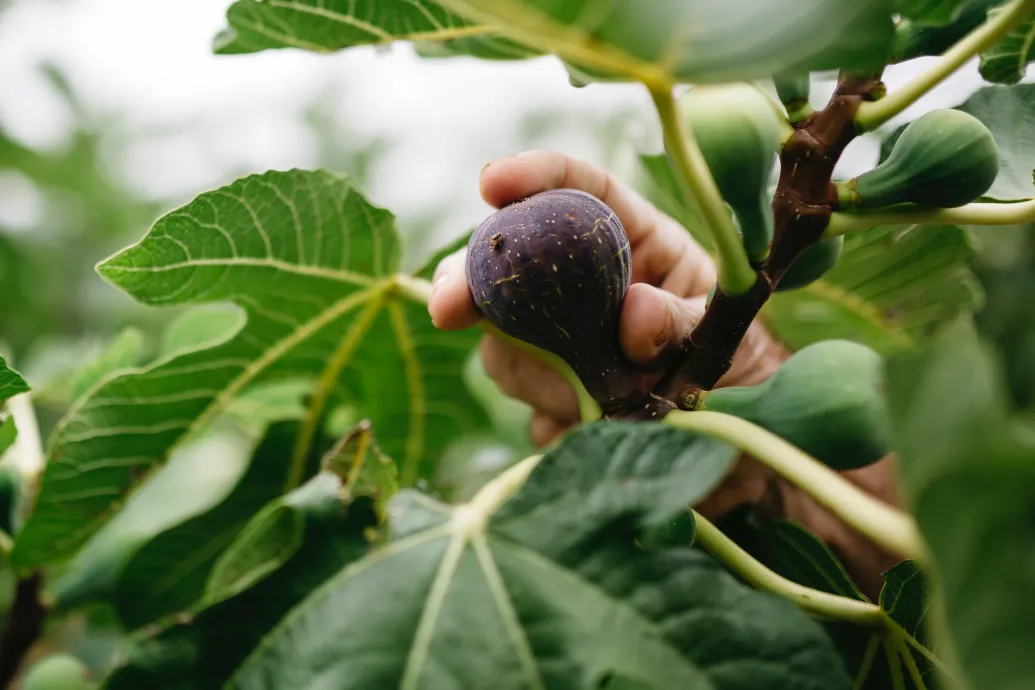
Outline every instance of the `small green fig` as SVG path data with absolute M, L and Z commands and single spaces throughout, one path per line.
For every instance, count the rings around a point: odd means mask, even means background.
M 92 682 L 90 670 L 77 658 L 68 654 L 58 653 L 44 658 L 28 669 L 22 680 L 22 690 L 92 690 L 97 687 L 96 683 Z
M 618 321 L 631 276 L 631 254 L 629 240 L 616 214 L 600 200 L 582 191 L 562 189 L 543 192 L 503 208 L 482 222 L 469 239 L 466 269 L 467 279 L 476 307 L 493 324 L 507 335 L 558 355 L 570 365 L 587 390 L 605 412 L 615 409 L 634 394 L 634 367 L 622 353 L 618 343 Z
M 720 192 L 735 214 L 749 258 L 756 263 L 763 261 L 768 254 L 773 232 L 773 218 L 768 187 L 771 174 L 781 143 L 781 133 L 776 114 L 768 98 L 752 86 L 744 83 L 719 85 L 698 85 L 681 95 L 679 102 L 691 131 L 700 148 Z
M 727 413 L 746 419 L 774 433 L 836 470 L 855 469 L 875 462 L 890 452 L 890 419 L 884 394 L 883 361 L 877 353 L 864 345 L 844 340 L 826 340 L 809 345 L 795 353 L 765 382 L 756 386 L 720 388 L 706 393 L 697 408 Z
M 781 277 L 774 291 L 786 291 L 801 288 L 819 279 L 836 264 L 842 252 L 844 241 L 843 235 L 831 238 L 825 239 L 810 246 L 800 254 Z
M 939 109 L 927 113 L 905 127 L 888 157 L 876 167 L 849 181 L 836 183 L 839 201 L 843 207 L 877 208 L 906 203 L 943 208 L 957 207 L 973 202 L 990 189 L 998 174 L 1000 165 L 997 145 L 990 131 L 980 120 L 965 112 L 951 109 Z

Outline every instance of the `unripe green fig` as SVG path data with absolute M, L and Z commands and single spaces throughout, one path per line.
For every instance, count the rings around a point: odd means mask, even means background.
M 773 76 L 773 81 L 779 98 L 786 108 L 789 121 L 795 123 L 805 120 L 815 111 L 809 103 L 810 91 L 810 72 L 804 72 L 785 72 Z
M 469 239 L 466 269 L 467 279 L 477 309 L 503 333 L 555 354 L 567 362 L 605 413 L 614 410 L 634 394 L 634 367 L 621 351 L 618 342 L 618 321 L 631 276 L 631 256 L 629 240 L 616 214 L 599 199 L 581 191 L 560 189 L 544 192 L 505 207 L 482 222 Z
M 801 288 L 820 278 L 836 264 L 842 252 L 844 241 L 843 235 L 832 238 L 824 239 L 810 246 L 802 253 L 798 257 L 781 277 L 774 291 L 786 291 Z
M 883 364 L 879 355 L 864 345 L 844 340 L 827 340 L 812 344 L 796 352 L 765 382 L 756 386 L 721 388 L 706 393 L 698 408 L 727 413 L 750 421 L 776 434 L 836 470 L 851 470 L 871 464 L 890 452 L 890 424 L 884 393 Z
M 59 653 L 47 657 L 38 662 L 27 671 L 22 680 L 22 690 L 92 690 L 98 686 L 90 680 L 91 676 L 90 670 L 77 658 L 67 654 Z
M 719 85 L 697 85 L 680 96 L 680 105 L 692 133 L 723 197 L 735 214 L 749 258 L 758 264 L 767 257 L 773 234 L 773 217 L 771 209 L 771 196 L 768 192 L 769 180 L 781 142 L 781 133 L 776 114 L 768 98 L 751 85 L 735 83 Z
M 987 127 L 975 117 L 959 110 L 941 109 L 929 112 L 907 125 L 894 145 L 890 154 L 881 164 L 850 181 L 836 183 L 842 207 L 880 208 L 905 203 L 944 208 L 958 207 L 973 202 L 990 189 L 999 172 L 999 157 L 996 142 Z

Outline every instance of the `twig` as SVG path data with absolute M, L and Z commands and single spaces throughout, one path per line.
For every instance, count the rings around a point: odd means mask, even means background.
M 1035 8 L 1035 0 L 1015 0 L 991 19 L 964 37 L 941 56 L 930 67 L 904 86 L 896 90 L 880 100 L 861 105 L 855 118 L 860 131 L 873 130 L 908 107 L 932 88 L 948 77 L 971 58 L 995 44 L 1030 15 Z
M 24 657 L 41 635 L 47 611 L 41 600 L 42 576 L 41 572 L 36 572 L 17 582 L 14 599 L 0 634 L 0 688 L 8 688 L 21 667 Z
M 1035 199 L 1026 201 L 1009 203 L 974 203 L 959 207 L 943 209 L 906 205 L 884 209 L 837 212 L 832 214 L 824 236 L 829 238 L 876 226 L 930 224 L 979 225 L 1011 225 L 1035 222 Z

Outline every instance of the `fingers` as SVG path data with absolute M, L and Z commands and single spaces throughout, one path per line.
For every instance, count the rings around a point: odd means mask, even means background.
M 467 249 L 462 249 L 444 258 L 436 269 L 432 286 L 432 293 L 428 303 L 429 314 L 435 327 L 442 330 L 460 330 L 472 327 L 479 321 L 480 315 L 476 308 L 467 282 L 464 262 Z
M 532 418 L 530 428 L 530 438 L 535 446 L 541 448 L 550 444 L 562 435 L 571 425 L 560 422 L 554 418 L 541 413 L 535 413 Z
M 481 344 L 481 357 L 486 371 L 504 394 L 527 403 L 537 412 L 551 417 L 562 424 L 572 424 L 581 418 L 576 394 L 560 374 L 537 358 L 512 345 L 492 336 L 485 336 Z
M 619 344 L 628 358 L 643 369 L 657 371 L 667 368 L 679 356 L 682 342 L 704 314 L 706 297 L 680 298 L 666 291 L 643 284 L 631 285 L 623 305 L 619 326 Z M 759 322 L 755 321 L 748 329 L 734 357 L 731 368 L 718 383 L 719 386 L 745 386 L 760 383 L 773 374 L 788 354 L 770 335 Z
M 594 195 L 615 211 L 629 238 L 633 256 L 633 282 L 644 282 L 662 287 L 680 296 L 705 295 L 715 281 L 715 270 L 710 258 L 680 225 L 602 168 L 554 151 L 534 150 L 493 161 L 482 170 L 480 183 L 483 199 L 492 206 L 500 207 L 546 190 L 565 188 L 577 189 Z

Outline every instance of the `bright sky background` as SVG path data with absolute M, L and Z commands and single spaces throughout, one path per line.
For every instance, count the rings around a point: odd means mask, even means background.
M 314 143 L 299 122 L 299 111 L 329 83 L 344 87 L 335 109 L 357 138 L 390 132 L 402 145 L 380 165 L 367 194 L 402 217 L 451 198 L 451 213 L 436 234 L 450 238 L 474 224 L 490 212 L 477 195 L 477 172 L 490 158 L 514 152 L 515 128 L 522 112 L 546 105 L 571 113 L 570 138 L 542 143 L 596 161 L 602 155 L 598 146 L 577 131 L 579 118 L 631 105 L 643 113 L 643 131 L 630 137 L 630 146 L 657 152 L 655 124 L 648 100 L 638 86 L 597 84 L 585 89 L 572 89 L 560 64 L 551 58 L 519 63 L 420 60 L 405 44 L 383 53 L 364 47 L 325 57 L 294 51 L 271 51 L 251 56 L 213 56 L 210 39 L 223 25 L 227 0 L 13 0 L 0 20 L 0 120 L 8 131 L 30 144 L 59 146 L 67 127 L 67 116 L 35 68 L 42 58 L 62 65 L 93 108 L 119 116 L 135 129 L 155 132 L 133 148 L 126 160 L 112 162 L 122 178 L 151 195 L 183 201 L 242 172 L 314 166 Z M 904 115 L 909 118 L 936 106 L 956 105 L 980 83 L 973 64 L 960 77 L 943 85 Z M 873 142 L 859 142 L 841 170 L 858 172 L 872 164 L 877 149 Z M 0 184 L 0 205 L 25 214 L 25 189 Z M 923 60 L 887 71 L 886 80 L 891 90 L 923 66 Z M 162 131 L 186 122 L 201 123 L 186 134 Z

